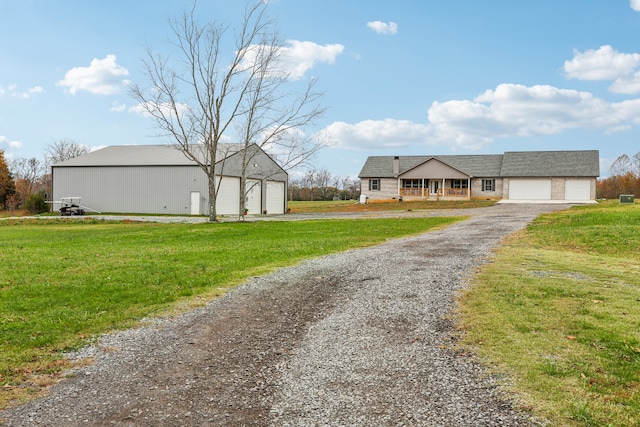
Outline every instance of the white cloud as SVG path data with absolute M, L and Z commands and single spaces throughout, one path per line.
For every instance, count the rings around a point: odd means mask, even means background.
M 394 148 L 431 143 L 436 144 L 433 138 L 433 127 L 428 125 L 415 123 L 407 120 L 399 120 L 388 118 L 383 120 L 367 120 L 354 124 L 350 124 L 343 122 L 334 122 L 322 131 L 325 137 L 332 141 L 332 145 L 337 148 L 373 149 Z
M 77 67 L 73 68 L 66 73 L 64 79 L 58 82 L 58 85 L 68 87 L 71 94 L 75 95 L 78 90 L 84 90 L 93 94 L 106 95 L 114 94 L 120 92 L 123 86 L 129 83 L 124 77 L 128 75 L 129 71 L 125 68 L 117 64 L 115 55 L 110 54 L 103 59 L 94 58 L 89 67 Z
M 295 80 L 302 78 L 307 71 L 313 68 L 316 63 L 326 63 L 331 64 L 335 63 L 336 57 L 344 51 L 344 46 L 339 44 L 328 44 L 323 46 L 309 41 L 303 41 L 291 40 L 287 42 L 289 46 L 284 48 L 283 55 L 283 65 L 286 71 L 290 74 L 290 78 Z
M 567 77 L 585 80 L 613 80 L 613 84 L 609 88 L 609 90 L 616 93 L 633 94 L 640 93 L 640 54 L 636 53 L 620 53 L 607 44 L 596 50 L 588 50 L 584 52 L 574 51 L 574 58 L 564 62 L 564 69 Z
M 24 99 L 28 99 L 35 95 L 43 94 L 45 92 L 44 88 L 40 86 L 30 88 L 26 90 L 28 91 L 20 92 L 16 92 L 12 95 L 18 98 Z
M 367 23 L 367 27 L 380 34 L 394 35 L 398 32 L 398 27 L 397 23 L 393 22 L 388 22 L 388 23 L 380 21 L 372 21 Z
M 133 106 L 128 109 L 128 111 L 136 114 L 141 116 L 149 118 L 153 116 L 150 112 L 156 112 L 160 113 L 166 117 L 171 117 L 175 116 L 175 112 L 172 106 L 168 103 L 158 104 L 154 104 L 150 102 L 145 105 L 143 104 L 138 104 Z M 189 106 L 185 104 L 181 103 L 176 103 L 176 109 L 178 110 L 178 114 L 182 115 L 189 110 Z
M 428 111 L 428 122 L 424 124 L 392 119 L 363 121 L 355 124 L 335 122 L 322 131 L 332 136 L 335 148 L 379 149 L 405 147 L 412 145 L 437 146 L 474 150 L 491 144 L 495 139 L 557 134 L 570 129 L 599 129 L 605 132 L 619 131 L 635 124 L 640 124 L 640 99 L 630 100 L 618 103 L 609 103 L 588 93 L 540 85 L 530 87 L 512 84 L 501 84 L 494 90 L 488 90 L 472 100 L 454 100 L 443 102 L 434 102 Z
M 0 135 L 0 145 L 4 145 L 10 148 L 21 148 L 23 144 L 20 141 L 10 140 L 7 137 Z
M 630 0 L 630 7 L 634 10 L 640 12 L 640 0 Z
M 292 80 L 299 80 L 311 69 L 318 63 L 324 63 L 333 64 L 338 56 L 344 51 L 344 46 L 340 44 L 335 44 L 319 45 L 313 42 L 307 41 L 289 40 L 281 49 L 279 53 L 278 63 L 273 64 L 272 72 L 276 75 L 280 75 L 288 78 Z M 247 52 L 241 67 L 246 70 L 251 69 L 258 55 L 264 54 L 264 51 L 270 51 L 271 46 L 257 45 L 252 45 Z
M 632 74 L 628 76 L 618 78 L 614 82 L 609 88 L 609 90 L 615 93 L 632 94 L 636 94 L 640 93 L 640 71 Z
M 35 95 L 43 94 L 45 91 L 43 87 L 37 86 L 30 88 L 25 91 L 19 91 L 16 84 L 12 84 L 6 89 L 0 86 L 0 97 L 6 94 L 12 97 L 22 99 L 28 99 Z
M 124 112 L 126 109 L 126 105 L 116 100 L 112 102 L 111 106 L 110 111 L 115 112 Z
M 640 65 L 640 54 L 636 53 L 630 54 L 621 53 L 615 50 L 610 45 L 605 45 L 596 50 L 588 50 L 582 53 L 574 49 L 574 59 L 565 61 L 564 66 L 565 72 L 569 78 L 574 78 L 584 80 L 610 80 L 629 75 Z

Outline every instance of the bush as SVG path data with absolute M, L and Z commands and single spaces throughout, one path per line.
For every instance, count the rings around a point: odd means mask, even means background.
M 50 211 L 49 210 L 49 207 L 45 201 L 43 196 L 40 194 L 32 194 L 26 201 L 24 206 L 26 210 L 33 214 L 38 214 Z

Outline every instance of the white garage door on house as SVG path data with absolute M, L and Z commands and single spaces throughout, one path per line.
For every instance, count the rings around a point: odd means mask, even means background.
M 584 180 L 575 179 L 571 180 L 565 180 L 565 200 L 572 201 L 587 201 L 591 199 L 591 195 L 590 180 Z
M 284 182 L 271 181 L 267 181 L 267 190 L 266 188 L 267 196 L 266 195 L 267 201 L 266 207 L 268 214 L 284 214 L 285 198 L 285 189 Z
M 552 188 L 551 179 L 509 179 L 509 199 L 514 200 L 551 200 L 552 194 Z

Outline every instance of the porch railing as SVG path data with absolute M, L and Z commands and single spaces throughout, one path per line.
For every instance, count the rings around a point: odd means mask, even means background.
M 400 196 L 417 197 L 424 197 L 424 189 L 420 188 L 401 188 L 400 191 Z M 428 188 L 427 191 L 428 193 Z
M 443 191 L 442 195 L 445 197 L 465 197 L 470 196 L 470 190 L 466 188 L 444 188 Z
M 441 197 L 467 197 L 471 195 L 470 189 L 464 188 L 446 188 L 444 189 L 438 189 L 437 194 L 432 196 Z M 429 188 L 400 188 L 400 196 L 407 197 L 429 197 Z

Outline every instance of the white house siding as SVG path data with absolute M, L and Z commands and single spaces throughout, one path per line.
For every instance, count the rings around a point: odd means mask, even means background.
M 266 190 L 266 209 L 268 214 L 283 214 L 285 207 L 285 187 L 284 182 L 274 181 L 267 181 Z
M 82 197 L 82 204 L 91 209 L 102 212 L 151 213 L 190 214 L 191 192 L 200 192 L 203 198 L 207 198 L 208 192 L 207 180 L 200 168 L 189 166 L 116 167 L 93 167 L 62 167 L 54 168 L 53 189 L 53 201 L 59 201 L 62 197 L 77 196 Z

